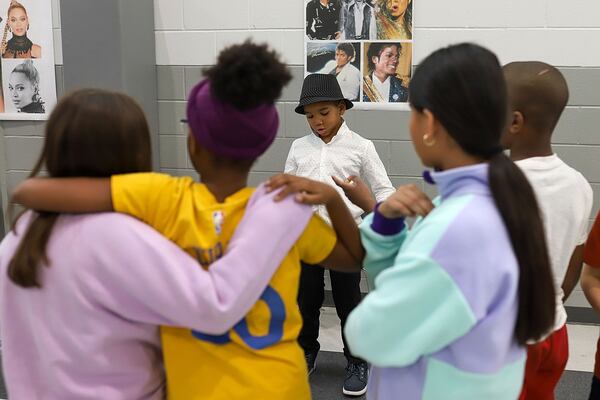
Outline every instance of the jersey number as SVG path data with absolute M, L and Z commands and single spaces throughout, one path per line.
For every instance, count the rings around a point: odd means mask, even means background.
M 254 336 L 249 331 L 246 319 L 245 317 L 232 328 L 250 348 L 257 350 L 263 349 L 279 342 L 283 335 L 283 326 L 286 316 L 285 306 L 279 294 L 269 285 L 259 299 L 266 303 L 270 311 L 271 316 L 268 333 L 262 336 Z M 210 335 L 195 331 L 191 331 L 195 338 L 216 344 L 226 344 L 231 342 L 230 332 L 220 335 Z

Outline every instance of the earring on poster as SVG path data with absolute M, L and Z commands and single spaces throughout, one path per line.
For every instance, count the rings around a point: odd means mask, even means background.
M 431 134 L 426 134 L 424 135 L 423 136 L 423 143 L 428 147 L 433 147 L 436 143 L 435 139 L 433 138 Z
M 34 87 L 34 93 L 32 97 L 32 101 L 37 103 L 41 101 L 41 97 L 39 93 L 39 87 Z

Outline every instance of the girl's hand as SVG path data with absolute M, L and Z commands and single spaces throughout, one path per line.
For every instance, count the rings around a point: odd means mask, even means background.
M 351 175 L 344 180 L 334 176 L 332 178 L 336 185 L 343 189 L 346 196 L 351 202 L 367 212 L 370 212 L 375 208 L 376 202 L 369 188 L 359 177 Z
M 434 206 L 429 197 L 414 184 L 400 186 L 397 191 L 380 204 L 377 211 L 385 217 L 390 219 L 402 217 L 425 216 L 433 210 Z
M 275 201 L 279 201 L 296 192 L 295 200 L 303 204 L 318 205 L 322 204 L 326 205 L 330 204 L 340 197 L 336 190 L 331 186 L 324 183 L 301 177 L 285 174 L 279 174 L 270 178 L 266 183 L 267 191 L 270 192 L 279 188 L 283 187 L 280 193 L 275 197 Z

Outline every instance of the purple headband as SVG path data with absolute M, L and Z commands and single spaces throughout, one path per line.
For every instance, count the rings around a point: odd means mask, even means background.
M 256 158 L 265 152 L 275 139 L 279 123 L 277 111 L 273 104 L 265 104 L 252 109 L 241 111 L 230 105 L 216 99 L 211 90 L 209 80 L 204 80 L 196 85 L 191 91 L 187 104 L 187 115 L 188 123 L 195 138 L 201 145 L 217 155 L 240 159 L 251 159 Z

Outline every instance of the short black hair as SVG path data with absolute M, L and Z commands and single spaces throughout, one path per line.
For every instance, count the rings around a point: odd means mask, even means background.
M 369 71 L 373 71 L 375 69 L 375 65 L 372 60 L 373 57 L 379 57 L 385 48 L 390 47 L 397 47 L 399 55 L 401 55 L 402 49 L 401 43 L 397 42 L 375 42 L 370 44 L 367 52 L 368 66 Z
M 356 54 L 354 46 L 350 43 L 344 42 L 340 43 L 339 43 L 336 49 L 339 50 L 343 51 L 348 56 L 352 58 L 355 57 Z
M 213 94 L 220 100 L 230 104 L 240 110 L 252 109 L 263 104 L 272 104 L 280 97 L 284 86 L 292 79 L 288 68 L 280 59 L 279 55 L 265 44 L 256 44 L 248 40 L 243 43 L 230 46 L 219 53 L 217 64 L 205 70 L 204 74 L 210 81 Z
M 557 68 L 542 62 L 529 61 L 525 62 L 515 62 L 507 64 L 503 68 L 508 90 L 509 103 L 512 111 L 519 111 L 524 115 L 525 123 L 541 134 L 551 134 L 558 122 L 562 113 L 566 106 L 569 98 L 569 91 L 567 83 L 561 72 Z

